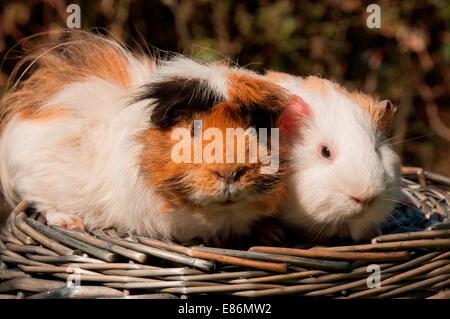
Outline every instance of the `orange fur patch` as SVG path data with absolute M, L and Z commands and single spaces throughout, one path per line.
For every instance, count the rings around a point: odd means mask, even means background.
M 293 76 L 287 73 L 280 72 L 269 70 L 267 70 L 264 76 L 269 80 L 275 82 L 284 81 L 289 79 L 289 78 Z
M 267 81 L 246 75 L 231 72 L 229 75 L 230 84 L 228 92 L 231 100 L 238 101 L 243 105 L 260 104 L 266 104 L 267 98 L 274 97 L 276 100 L 273 106 L 274 109 L 282 107 L 284 106 L 282 104 L 287 102 L 288 98 L 288 94 L 282 88 L 275 84 Z
M 394 112 L 389 111 L 385 113 L 385 109 L 379 105 L 379 101 L 367 94 L 360 92 L 351 92 L 336 83 L 335 86 L 339 91 L 357 104 L 362 110 L 368 114 L 377 128 L 384 132 L 388 129 L 393 120 Z
M 33 121 L 44 121 L 49 120 L 63 116 L 71 113 L 70 110 L 63 108 L 53 108 L 49 109 L 41 110 L 37 112 L 33 112 L 33 110 L 29 108 L 21 110 L 19 113 L 18 112 L 20 119 L 24 120 Z
M 258 174 L 262 163 L 236 163 L 237 155 L 235 151 L 234 163 L 175 163 L 171 157 L 171 150 L 178 141 L 171 140 L 172 130 L 166 130 L 148 129 L 137 137 L 144 146 L 140 164 L 143 176 L 151 188 L 162 190 L 161 194 L 170 204 L 164 206 L 164 210 L 171 207 L 191 207 L 194 211 L 208 213 L 207 209 L 203 212 L 201 207 L 192 206 L 185 194 L 177 188 L 177 185 L 167 186 L 167 181 L 181 175 L 187 180 L 191 188 L 208 194 L 216 193 L 218 189 L 218 182 L 214 172 L 225 174 L 241 167 L 246 167 L 250 175 Z M 246 117 L 239 116 L 239 104 L 226 101 L 215 105 L 212 111 L 195 114 L 192 119 L 177 124 L 176 127 L 184 127 L 190 130 L 194 120 L 201 120 L 203 133 L 207 128 L 216 128 L 220 130 L 224 138 L 223 149 L 224 162 L 228 146 L 233 145 L 236 151 L 237 147 L 237 141 L 227 145 L 225 141 L 227 128 L 242 128 L 248 125 Z M 281 200 L 285 190 L 283 181 L 275 184 L 272 190 L 264 197 L 255 201 L 255 205 L 266 211 L 274 209 Z M 280 158 L 287 158 L 287 148 L 280 143 Z M 287 171 L 287 164 L 280 164 L 280 171 Z M 247 183 L 245 176 L 242 183 Z M 209 141 L 203 140 L 205 146 Z M 193 139 L 190 149 L 193 150 Z
M 316 76 L 312 76 L 302 77 L 291 75 L 287 73 L 278 72 L 269 70 L 264 76 L 271 81 L 276 82 L 281 82 L 289 80 L 290 78 L 295 79 L 302 81 L 302 84 L 309 88 L 318 92 L 322 94 L 327 94 L 328 90 L 327 85 L 326 86 L 327 81 L 321 78 Z
M 128 62 L 124 54 L 113 44 L 107 39 L 81 31 L 71 31 L 69 40 L 52 45 L 48 44 L 27 55 L 16 67 L 12 74 L 13 78 L 18 76 L 20 71 L 27 65 L 33 65 L 32 71 L 27 74 L 27 78 L 20 81 L 12 91 L 7 92 L 0 103 L 1 109 L 0 122 L 0 132 L 13 116 L 18 113 L 34 114 L 35 119 L 41 105 L 65 85 L 82 80 L 85 78 L 95 76 L 118 85 L 124 88 L 129 88 L 131 84 L 130 75 L 128 71 Z M 150 68 L 155 67 L 150 60 L 145 60 Z
M 309 76 L 303 79 L 303 81 L 306 87 L 310 88 L 318 92 L 323 95 L 329 94 L 328 90 L 329 90 L 327 86 L 328 81 L 316 76 Z

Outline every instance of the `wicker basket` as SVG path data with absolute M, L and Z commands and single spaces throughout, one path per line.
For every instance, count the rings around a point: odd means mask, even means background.
M 288 295 L 336 298 L 449 298 L 450 276 L 450 178 L 412 168 L 403 168 L 405 199 L 418 209 L 427 221 L 428 228 L 420 231 L 382 235 L 373 239 L 371 244 L 347 246 L 317 247 L 306 249 L 275 247 L 252 247 L 248 250 L 235 250 L 199 246 L 186 247 L 145 238 L 121 237 L 113 230 L 91 233 L 46 226 L 40 213 L 26 211 L 27 203 L 21 203 L 14 210 L 0 234 L 0 298 L 141 298 L 154 299 L 187 297 L 214 293 L 248 297 Z

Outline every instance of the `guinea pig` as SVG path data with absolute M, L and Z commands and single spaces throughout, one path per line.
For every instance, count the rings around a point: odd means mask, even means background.
M 377 232 L 381 223 L 390 215 L 400 194 L 400 180 L 399 157 L 395 154 L 386 135 L 396 109 L 390 101 L 378 101 L 370 96 L 359 92 L 351 92 L 336 83 L 314 76 L 304 78 L 276 72 L 268 72 L 266 77 L 285 88 L 291 93 L 297 96 L 298 103 L 291 103 L 280 117 L 280 136 L 290 144 L 292 159 L 292 174 L 290 178 L 288 199 L 282 206 L 279 217 L 281 222 L 311 241 L 323 242 L 333 238 L 351 239 L 358 242 L 372 238 Z
M 122 232 L 131 232 L 138 235 L 184 242 L 195 240 L 219 242 L 248 233 L 253 222 L 276 211 L 285 191 L 284 176 L 287 171 L 287 150 L 278 143 L 276 131 L 271 135 L 280 112 L 290 100 L 285 90 L 256 73 L 219 63 L 203 64 L 185 57 L 159 61 L 134 56 L 112 40 L 91 34 L 77 33 L 68 40 L 41 50 L 30 58 L 34 71 L 8 91 L 2 102 L 0 149 L 0 180 L 3 193 L 12 206 L 24 199 L 44 214 L 49 225 L 101 229 L 113 227 Z M 257 140 L 261 156 L 252 161 L 240 159 Z M 244 135 L 244 142 L 239 145 L 238 134 Z M 225 142 L 216 139 L 230 137 Z

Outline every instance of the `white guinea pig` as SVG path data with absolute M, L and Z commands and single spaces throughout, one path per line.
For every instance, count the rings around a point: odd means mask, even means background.
M 301 103 L 294 103 L 285 110 L 280 119 L 280 135 L 289 140 L 293 153 L 292 164 L 294 171 L 291 175 L 288 200 L 282 207 L 280 217 L 283 223 L 297 230 L 301 229 L 303 236 L 311 240 L 322 241 L 333 237 L 350 238 L 356 241 L 365 240 L 376 234 L 380 225 L 392 211 L 400 191 L 399 157 L 393 151 L 385 135 L 396 109 L 390 101 L 378 101 L 368 95 L 357 92 L 350 92 L 333 82 L 313 76 L 304 78 L 276 72 L 268 72 L 267 77 L 297 96 Z

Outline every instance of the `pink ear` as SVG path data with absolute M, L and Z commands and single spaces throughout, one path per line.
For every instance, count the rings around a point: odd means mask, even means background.
M 310 107 L 303 99 L 296 95 L 293 95 L 290 100 L 286 108 L 280 116 L 279 121 L 279 127 L 281 136 L 284 136 L 290 138 L 297 131 L 296 129 L 301 124 L 302 120 L 311 116 L 311 111 Z

